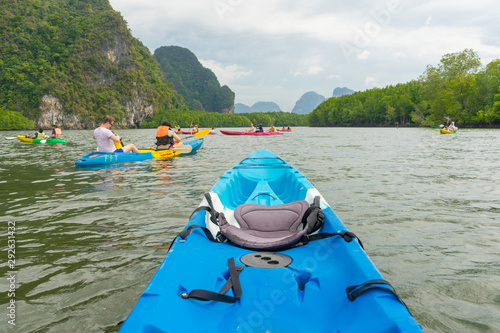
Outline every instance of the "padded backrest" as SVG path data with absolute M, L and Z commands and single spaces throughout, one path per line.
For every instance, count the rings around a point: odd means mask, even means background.
M 276 250 L 290 247 L 299 241 L 310 230 L 309 225 L 300 230 L 298 229 L 302 222 L 305 212 L 309 209 L 309 204 L 304 200 L 300 200 L 294 202 L 282 205 L 270 206 L 251 204 L 246 204 L 238 206 L 234 213 L 234 215 L 241 228 L 228 224 L 223 213 L 219 213 L 219 222 L 220 232 L 232 243 L 238 246 L 250 249 L 263 250 Z
M 300 200 L 291 203 L 273 206 L 268 206 L 253 204 L 245 204 L 237 207 L 234 214 L 237 221 L 242 229 L 250 229 L 255 231 L 268 232 L 291 231 L 296 231 L 302 221 L 302 217 L 305 211 L 310 207 L 306 200 Z

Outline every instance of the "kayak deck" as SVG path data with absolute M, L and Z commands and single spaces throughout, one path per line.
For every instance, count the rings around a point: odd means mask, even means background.
M 210 241 L 201 229 L 195 228 L 186 238 L 176 237 L 167 255 L 127 319 L 122 326 L 120 332 L 342 332 L 422 332 L 421 328 L 391 288 L 379 281 L 373 285 L 377 288 L 362 293 L 356 298 L 349 300 L 348 287 L 384 279 L 356 240 L 349 241 L 337 236 L 312 241 L 306 244 L 277 251 L 266 251 L 237 247 L 226 241 L 221 243 Z M 251 203 L 271 207 L 302 200 L 311 203 L 315 197 L 320 197 L 320 204 L 325 216 L 321 233 L 332 233 L 348 230 L 312 184 L 295 168 L 269 151 L 260 149 L 224 173 L 208 193 L 212 205 L 204 198 L 200 206 L 211 206 L 215 211 L 223 213 L 230 224 L 235 224 L 234 213 L 238 206 Z M 212 235 L 220 228 L 210 220 L 211 214 L 205 210 L 199 210 L 192 215 L 185 230 L 194 225 L 206 227 Z M 206 301 L 185 296 L 202 290 L 234 298 L 234 302 Z M 236 267 L 231 266 L 231 261 L 235 261 Z M 239 289 L 242 297 L 236 297 Z

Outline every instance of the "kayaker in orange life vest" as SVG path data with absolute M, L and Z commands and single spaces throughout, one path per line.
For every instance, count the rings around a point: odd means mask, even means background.
M 179 136 L 172 130 L 172 126 L 170 122 L 164 121 L 161 126 L 157 127 L 156 136 L 157 141 L 156 144 L 158 146 L 166 146 L 165 149 L 177 147 L 183 144 Z
M 48 138 L 56 138 L 60 139 L 61 137 L 61 133 L 62 135 L 61 129 L 56 126 L 58 125 L 53 124 L 52 127 L 53 131 L 52 129 L 52 135 Z

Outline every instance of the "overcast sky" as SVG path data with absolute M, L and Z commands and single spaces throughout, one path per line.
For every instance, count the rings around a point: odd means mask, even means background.
M 173 45 L 187 48 L 195 54 L 203 65 L 213 70 L 222 86 L 226 84 L 236 94 L 235 103 L 243 103 L 250 106 L 259 101 L 271 101 L 277 103 L 283 111 L 291 111 L 298 99 L 307 91 L 314 91 L 328 98 L 336 87 L 346 87 L 358 91 L 406 82 L 417 78 L 424 72 L 427 65 L 437 66 L 443 55 L 470 48 L 477 52 L 484 65 L 500 57 L 500 7 L 497 1 L 489 0 L 466 1 L 462 0 L 390 0 L 384 1 L 342 0 L 110 0 L 111 6 L 122 14 L 133 34 L 153 53 L 158 47 Z

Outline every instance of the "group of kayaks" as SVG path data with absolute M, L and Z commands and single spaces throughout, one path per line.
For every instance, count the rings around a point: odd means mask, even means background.
M 210 131 L 210 129 L 206 129 L 198 132 L 186 131 L 181 132 L 187 134 L 192 134 L 195 138 L 189 141 L 184 142 L 184 145 L 171 149 L 159 149 L 155 147 L 146 149 L 139 149 L 139 153 L 127 152 L 100 152 L 94 151 L 82 157 L 75 162 L 76 167 L 80 167 L 106 165 L 113 164 L 136 161 L 140 161 L 152 159 L 164 159 L 177 156 L 187 155 L 195 152 L 200 149 L 204 141 L 203 136 L 216 133 Z M 284 134 L 279 132 L 257 132 L 231 131 L 221 130 L 220 133 L 227 135 L 269 135 Z
M 198 132 L 193 135 L 194 139 L 184 142 L 184 144 L 176 148 L 166 149 L 161 149 L 156 147 L 141 149 L 137 153 L 133 152 L 102 152 L 94 151 L 82 157 L 75 162 L 75 166 L 79 167 L 94 166 L 113 164 L 128 162 L 149 160 L 150 159 L 165 159 L 177 156 L 187 155 L 198 151 L 201 147 L 204 141 L 203 136 L 208 135 L 211 129 L 207 129 Z
M 302 332 L 424 332 L 392 286 L 381 274 L 370 260 L 357 236 L 348 230 L 316 188 L 292 165 L 268 150 L 260 149 L 251 154 L 224 173 L 196 207 L 183 231 L 175 238 L 165 258 L 126 319 L 121 325 L 120 332 L 216 332 L 220 333 L 249 332 L 297 333 Z

